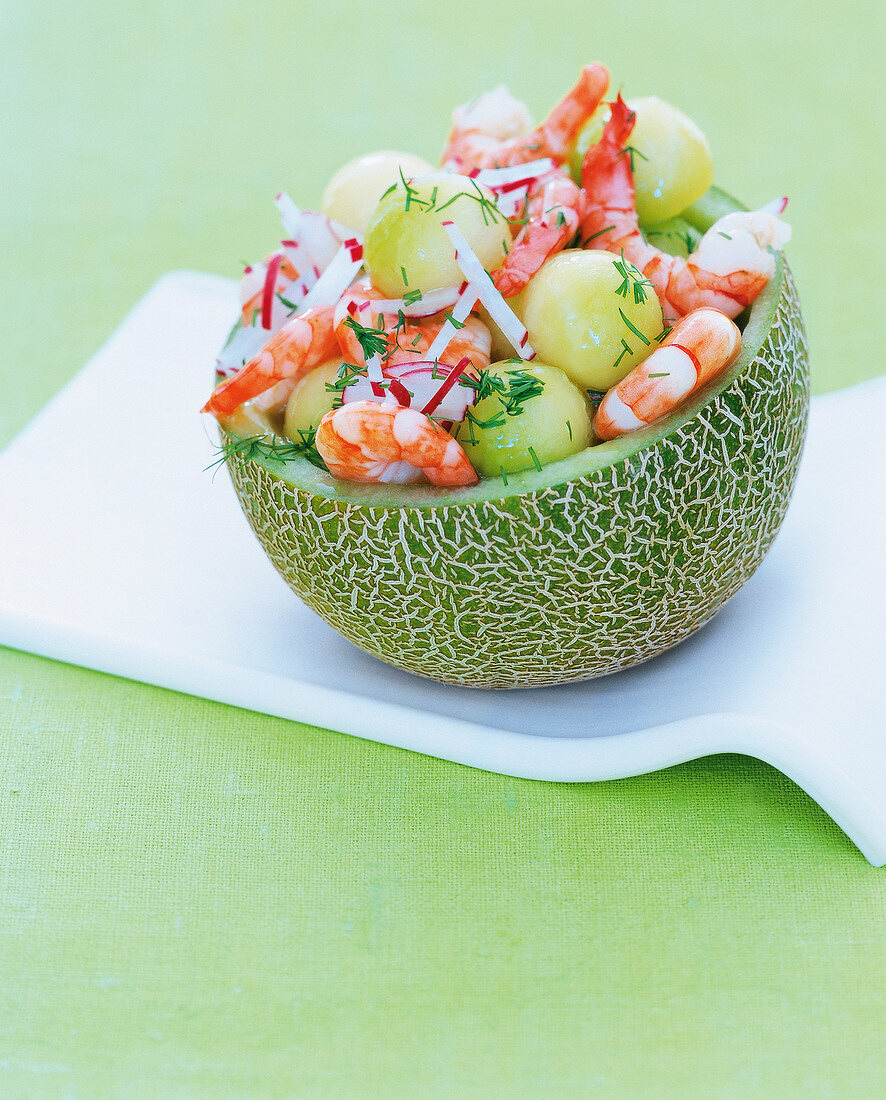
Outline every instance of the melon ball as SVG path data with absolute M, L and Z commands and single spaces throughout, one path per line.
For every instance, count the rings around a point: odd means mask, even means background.
M 486 377 L 498 382 L 500 388 L 481 398 L 469 413 L 470 418 L 459 426 L 458 439 L 472 465 L 481 476 L 491 477 L 545 465 L 581 451 L 589 445 L 591 436 L 591 418 L 585 394 L 557 367 L 535 360 L 528 362 L 510 360 L 492 364 Z
M 660 303 L 653 289 L 638 271 L 619 256 L 602 250 L 565 250 L 548 259 L 522 292 L 520 315 L 528 331 L 530 343 L 541 359 L 560 368 L 577 385 L 586 390 L 605 391 L 619 381 L 655 347 L 655 338 L 662 333 L 664 325 Z
M 626 103 L 637 116 L 629 140 L 639 222 L 645 226 L 666 220 L 678 214 L 702 196 L 713 183 L 714 172 L 712 156 L 706 137 L 694 121 L 673 105 L 657 97 L 632 98 Z M 602 105 L 594 114 L 582 130 L 572 154 L 570 165 L 576 179 L 580 179 L 581 164 L 587 149 L 599 140 L 609 115 L 608 105 Z
M 454 248 L 442 224 L 450 220 L 457 225 L 485 268 L 491 272 L 501 265 L 511 244 L 511 232 L 506 218 L 498 212 L 493 194 L 470 178 L 447 172 L 436 172 L 417 179 L 407 187 L 401 181 L 382 198 L 371 219 L 364 238 L 364 261 L 373 285 L 390 298 L 401 297 L 405 291 L 420 290 L 424 292 L 461 283 L 464 277 L 456 261 Z
M 333 175 L 324 192 L 321 203 L 322 213 L 363 235 L 378 202 L 385 191 L 403 177 L 407 179 L 435 171 L 424 159 L 413 154 L 387 150 L 366 154 L 346 163 Z
M 332 409 L 334 402 L 340 395 L 327 389 L 327 385 L 335 385 L 339 378 L 339 371 L 343 362 L 343 358 L 334 358 L 314 368 L 296 383 L 287 402 L 284 420 L 284 434 L 291 441 L 295 443 L 303 441 L 305 434 L 315 431 L 324 415 Z

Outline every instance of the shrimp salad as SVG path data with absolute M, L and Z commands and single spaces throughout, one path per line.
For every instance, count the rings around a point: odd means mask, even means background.
M 301 210 L 285 192 L 275 197 L 285 233 L 278 249 L 243 272 L 240 316 L 217 360 L 217 385 L 205 407 L 237 441 L 269 441 L 306 457 L 339 480 L 366 483 L 424 483 L 455 488 L 559 460 L 662 419 L 735 360 L 741 349 L 740 316 L 775 273 L 775 254 L 790 238 L 782 198 L 757 211 L 727 213 L 701 235 L 681 214 L 708 192 L 714 177 L 709 147 L 699 128 L 678 109 L 657 98 L 606 101 L 610 78 L 603 65 L 591 64 L 540 125 L 533 127 L 526 107 L 501 86 L 456 109 L 439 168 L 410 153 L 386 151 L 361 156 L 338 170 L 325 191 L 320 212 Z

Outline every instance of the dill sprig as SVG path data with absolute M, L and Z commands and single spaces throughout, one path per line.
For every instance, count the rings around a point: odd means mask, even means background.
M 406 192 L 404 207 L 404 211 L 409 211 L 412 204 L 421 207 L 432 210 L 434 207 L 433 196 L 431 200 L 422 199 L 418 190 L 411 185 L 403 175 L 402 166 L 399 171 L 400 179 Z
M 378 326 L 373 328 L 362 324 L 354 317 L 349 315 L 344 322 L 354 333 L 366 358 L 370 359 L 375 355 L 384 356 L 388 349 L 388 342 L 387 333 L 382 316 L 378 318 Z
M 295 442 L 267 435 L 258 435 L 242 438 L 232 437 L 218 447 L 218 457 L 206 469 L 216 469 L 232 457 L 241 457 L 247 461 L 258 459 L 283 464 L 298 457 L 304 457 L 315 466 L 325 471 L 327 468 L 315 446 L 315 429 L 307 429 L 298 431 L 299 440 Z
M 619 307 L 619 312 L 625 324 L 630 330 L 635 335 L 647 346 L 649 346 L 651 342 L 642 331 L 635 327 L 630 320 Z
M 496 396 L 505 414 L 509 416 L 521 415 L 527 402 L 544 391 L 544 382 L 524 369 L 505 370 L 502 375 L 494 374 L 488 370 L 481 370 L 478 379 L 474 380 L 467 376 L 463 376 L 464 382 L 475 387 L 477 404 L 486 397 Z M 523 362 L 520 360 L 511 360 L 511 362 Z
M 586 247 L 590 242 L 606 233 L 615 230 L 615 224 L 609 224 L 598 231 L 590 235 L 582 241 L 582 247 Z
M 344 362 L 339 365 L 336 383 L 326 383 L 325 387 L 328 392 L 341 394 L 348 387 L 356 383 L 367 376 L 367 369 L 365 365 L 361 366 Z
M 648 161 L 648 157 L 635 147 L 627 145 L 620 151 L 620 155 L 628 154 L 630 161 L 630 168 L 633 173 L 635 166 L 635 157 L 639 156 L 642 159 Z
M 471 192 L 464 190 L 454 195 L 439 207 L 432 206 L 438 213 L 445 210 L 460 198 L 466 198 L 475 201 L 479 204 L 485 225 L 496 223 L 500 220 L 505 221 L 507 220 L 497 205 L 497 201 L 486 196 L 473 178 L 470 185 L 475 189 Z M 432 198 L 436 195 L 436 190 Z
M 632 349 L 623 338 L 621 342 L 622 346 L 622 350 L 614 362 L 611 369 L 616 369 L 626 354 L 632 354 Z
M 620 259 L 613 261 L 613 265 L 623 280 L 615 292 L 620 296 L 627 298 L 628 294 L 632 289 L 635 304 L 643 304 L 647 298 L 647 287 L 652 289 L 653 283 L 643 276 L 642 272 L 626 259 L 622 250 Z

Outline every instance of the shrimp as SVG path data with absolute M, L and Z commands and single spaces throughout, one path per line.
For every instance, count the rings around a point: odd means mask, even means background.
M 361 400 L 344 405 L 326 414 L 319 424 L 314 445 L 333 476 L 349 481 L 364 483 L 410 483 L 420 479 L 423 474 L 432 485 L 458 487 L 476 484 L 478 478 L 461 446 L 451 435 L 421 412 L 393 404 Z
M 290 319 L 268 340 L 257 354 L 236 374 L 219 384 L 202 410 L 213 414 L 218 418 L 229 418 L 243 403 L 256 398 L 279 385 L 280 390 L 274 394 L 276 404 L 283 405 L 296 381 L 314 367 L 336 356 L 339 350 L 333 325 L 333 306 L 320 306 L 308 309 Z
M 687 257 L 674 257 L 646 242 L 639 228 L 632 173 L 625 146 L 636 119 L 619 94 L 599 142 L 589 147 L 582 166 L 583 210 L 580 229 L 584 246 L 623 254 L 653 286 L 662 304 L 665 319 L 671 321 L 701 307 L 712 307 L 734 318 L 755 299 L 774 273 L 775 261 L 768 247 L 782 248 L 790 237 L 790 228 L 769 210 L 731 213 L 714 224 L 705 234 L 694 253 Z
M 367 278 L 352 286 L 341 298 L 335 309 L 335 331 L 342 356 L 351 364 L 365 365 L 366 351 L 357 334 L 357 326 L 375 331 L 383 368 L 424 361 L 428 351 L 446 320 L 446 312 L 440 312 L 421 317 L 405 317 L 398 313 L 373 312 L 372 302 L 385 300 L 380 292 L 373 288 Z M 491 337 L 488 327 L 478 318 L 470 314 L 446 346 L 445 362 L 454 364 L 465 358 L 470 359 L 477 370 L 489 368 L 491 353 Z
M 540 126 L 526 133 L 529 122 L 525 107 L 501 87 L 457 109 L 453 115 L 453 126 L 441 161 L 446 168 L 467 174 L 474 169 L 511 166 L 549 157 L 560 165 L 566 160 L 584 124 L 597 108 L 608 87 L 609 77 L 607 70 L 598 63 L 584 67 L 577 83 L 551 112 Z
M 550 256 L 564 248 L 572 240 L 579 226 L 581 192 L 566 173 L 559 170 L 556 175 L 548 174 L 540 179 L 528 196 L 527 219 L 514 241 L 503 264 L 491 274 L 493 282 L 503 297 L 508 298 L 520 292 Z
M 605 394 L 595 416 L 594 429 L 599 439 L 608 440 L 645 426 L 668 414 L 690 394 L 734 362 L 741 349 L 741 333 L 733 321 L 720 311 L 710 308 L 703 308 L 691 312 L 677 322 L 661 345 Z

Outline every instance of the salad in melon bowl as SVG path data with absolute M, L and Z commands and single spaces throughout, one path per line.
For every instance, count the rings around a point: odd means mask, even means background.
M 529 687 L 607 675 L 653 657 L 701 628 L 753 574 L 771 544 L 787 509 L 805 436 L 809 394 L 808 359 L 798 297 L 782 250 L 790 236 L 783 198 L 752 212 L 713 185 L 712 156 L 703 134 L 685 114 L 661 99 L 607 99 L 610 78 L 602 65 L 587 65 L 573 87 L 539 126 L 504 87 L 456 108 L 439 167 L 408 153 L 384 151 L 351 160 L 330 180 L 319 212 L 303 211 L 283 192 L 276 199 L 285 232 L 278 249 L 243 273 L 241 313 L 217 361 L 216 385 L 204 409 L 219 422 L 223 455 L 245 514 L 269 558 L 300 598 L 350 641 L 401 668 L 442 682 L 483 687 Z

